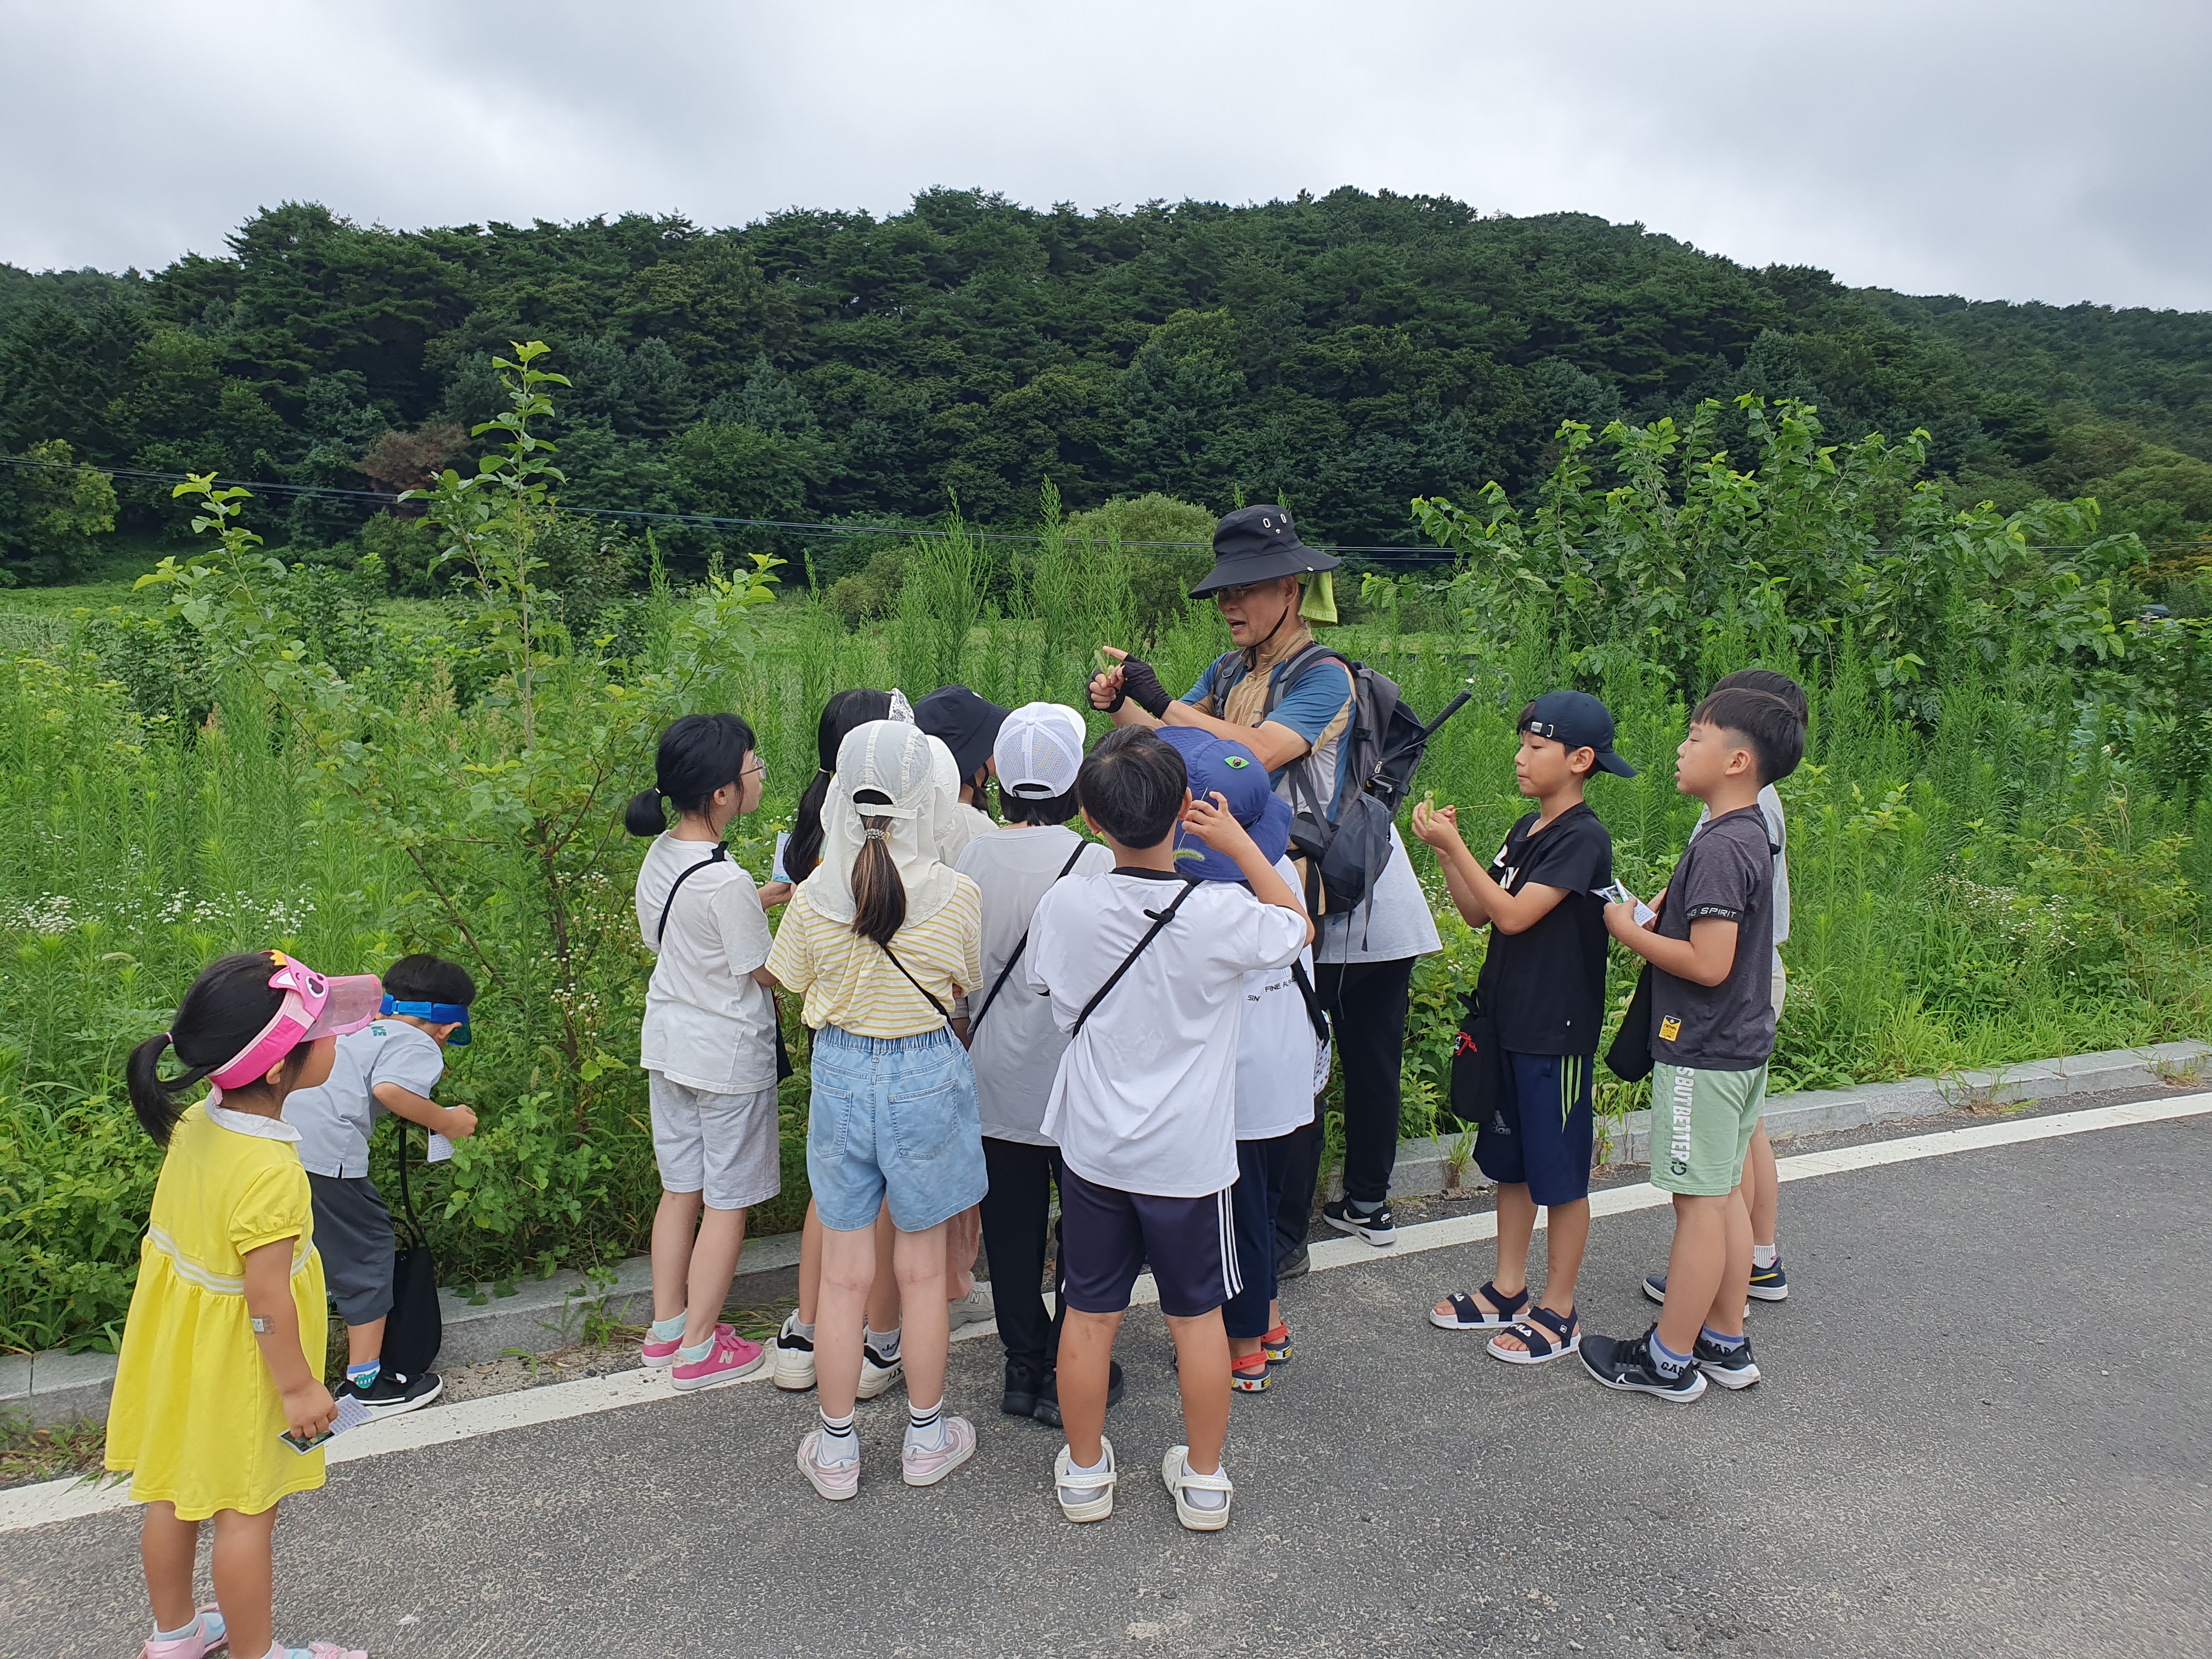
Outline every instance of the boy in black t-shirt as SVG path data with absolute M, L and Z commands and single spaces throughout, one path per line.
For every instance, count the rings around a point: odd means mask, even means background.
M 1493 1331 L 1488 1352 L 1510 1364 L 1538 1364 L 1577 1351 L 1580 1340 L 1574 1289 L 1589 1228 L 1593 1061 L 1603 1020 L 1607 940 L 1601 891 L 1612 883 L 1611 836 L 1584 799 L 1585 781 L 1597 769 L 1630 777 L 1635 772 L 1613 750 L 1613 722 L 1598 698 L 1565 690 L 1540 696 L 1521 713 L 1516 773 L 1520 793 L 1537 799 L 1540 809 L 1516 823 L 1488 872 L 1479 866 L 1459 836 L 1455 808 L 1415 807 L 1414 833 L 1437 851 L 1453 902 L 1471 926 L 1490 925 L 1492 933 L 1476 990 L 1481 1013 L 1494 1026 L 1496 1100 L 1478 1127 L 1475 1161 L 1498 1184 L 1498 1263 L 1494 1278 L 1473 1294 L 1457 1292 L 1431 1310 L 1431 1322 L 1446 1329 Z M 1548 1210 L 1547 1280 L 1543 1304 L 1529 1306 L 1526 1269 L 1538 1206 Z

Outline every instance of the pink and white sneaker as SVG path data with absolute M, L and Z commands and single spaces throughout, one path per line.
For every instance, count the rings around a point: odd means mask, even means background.
M 849 1500 L 856 1495 L 860 1472 L 860 1459 L 827 1465 L 817 1462 L 816 1452 L 823 1436 L 818 1428 L 804 1436 L 796 1454 L 799 1468 L 820 1496 L 830 1501 Z
M 908 1443 L 902 1449 L 902 1478 L 909 1486 L 932 1486 L 974 1455 L 977 1444 L 976 1431 L 968 1419 L 956 1415 L 945 1417 L 945 1443 L 938 1450 L 925 1450 Z
M 650 1370 L 664 1370 L 673 1364 L 677 1354 L 684 1345 L 679 1333 L 678 1338 L 663 1342 L 649 1336 L 641 1344 L 640 1353 L 644 1368 Z M 733 1328 L 726 1324 L 717 1324 L 714 1334 L 716 1340 L 734 1336 Z
M 142 1650 L 142 1659 L 199 1659 L 227 1649 L 228 1636 L 224 1620 L 214 1603 L 199 1608 L 194 1626 L 186 1635 L 165 1641 L 148 1638 Z
M 710 1351 L 697 1361 L 673 1365 L 670 1372 L 672 1385 L 678 1391 L 693 1391 L 734 1382 L 757 1372 L 768 1361 L 762 1346 L 738 1336 L 726 1327 L 719 1327 Z

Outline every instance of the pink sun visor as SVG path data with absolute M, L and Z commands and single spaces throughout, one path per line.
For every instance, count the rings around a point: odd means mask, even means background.
M 249 1045 L 210 1076 L 216 1090 L 244 1087 L 261 1079 L 299 1044 L 320 1036 L 345 1035 L 365 1028 L 377 1015 L 382 998 L 381 981 L 373 975 L 327 977 L 276 951 L 267 953 L 276 966 L 269 984 L 284 994 L 279 1011 Z

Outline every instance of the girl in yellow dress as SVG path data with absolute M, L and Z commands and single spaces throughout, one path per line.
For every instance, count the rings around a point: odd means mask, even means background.
M 382 988 L 373 975 L 330 980 L 275 951 L 227 956 L 206 968 L 187 994 L 169 1031 L 138 1045 L 128 1061 L 128 1089 L 141 1125 L 167 1150 L 153 1201 L 107 1421 L 106 1468 L 132 1473 L 131 1497 L 146 1504 L 141 1552 L 156 1628 L 143 1659 L 197 1659 L 228 1644 L 234 1659 L 301 1659 L 273 1641 L 271 1540 L 279 1498 L 324 1483 L 323 1450 L 297 1451 L 280 1436 L 312 1439 L 329 1429 L 336 1408 L 321 1380 L 326 1316 L 324 1273 L 313 1244 L 310 1189 L 281 1111 L 287 1095 L 328 1079 L 337 1035 L 367 1025 L 379 1007 Z M 215 1520 L 212 1570 L 217 1607 L 195 1609 L 192 1582 L 200 1522 Z M 174 1079 L 160 1076 L 161 1055 L 173 1046 L 186 1069 Z M 177 1097 L 205 1079 L 214 1085 L 204 1103 L 179 1108 Z M 317 1656 L 344 1651 L 319 1642 Z

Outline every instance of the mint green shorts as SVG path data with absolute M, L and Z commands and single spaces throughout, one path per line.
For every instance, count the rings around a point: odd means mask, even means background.
M 1658 1062 L 1652 1072 L 1650 1169 L 1652 1185 L 1664 1191 L 1686 1195 L 1725 1196 L 1740 1183 L 1744 1161 L 1763 1110 L 1768 1073 L 1765 1065 L 1751 1071 L 1697 1069 Z

